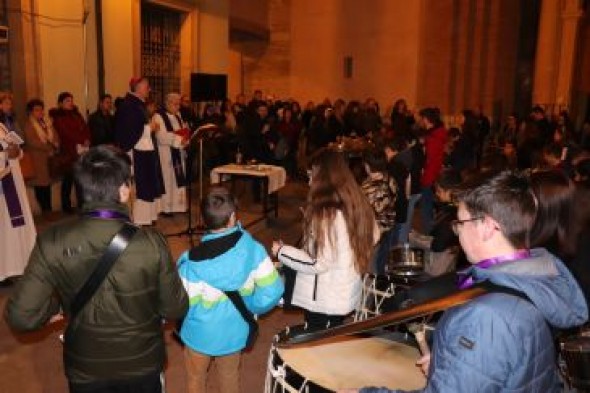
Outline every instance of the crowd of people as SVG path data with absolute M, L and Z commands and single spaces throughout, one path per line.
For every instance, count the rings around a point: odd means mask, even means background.
M 585 240 L 590 232 L 590 127 L 577 131 L 565 111 L 549 120 L 541 107 L 534 107 L 524 122 L 512 113 L 502 125 L 493 124 L 480 109 L 461 111 L 456 127 L 447 128 L 438 107 L 428 107 L 412 112 L 404 100 L 395 101 L 390 115 L 385 117 L 375 99 L 300 104 L 293 100 L 276 100 L 256 91 L 249 102 L 243 94 L 233 102 L 207 104 L 198 115 L 187 97 L 170 92 L 161 107 L 149 99 L 150 87 L 147 78 L 132 78 L 125 98 L 100 97 L 99 107 L 86 121 L 75 106 L 72 94 L 65 92 L 58 96 L 58 107 L 47 112 L 41 99 L 30 100 L 23 133 L 12 113 L 10 95 L 1 96 L 0 175 L 5 206 L 0 211 L 0 279 L 21 275 L 5 311 L 10 325 L 19 330 L 35 330 L 71 311 L 86 277 L 93 275 L 94 263 L 119 234 L 127 221 L 140 227 L 128 240 L 104 287 L 97 290 L 86 307 L 70 321 L 64 340 L 66 370 L 71 392 L 104 392 L 124 386 L 143 392 L 160 392 L 164 358 L 161 319 L 184 319 L 177 336 L 184 343 L 190 393 L 204 392 L 208 367 L 213 360 L 223 372 L 220 382 L 224 392 L 238 392 L 240 352 L 255 341 L 256 322 L 253 315 L 268 312 L 283 297 L 287 306 L 302 308 L 309 329 L 323 329 L 343 324 L 361 301 L 362 277 L 368 273 L 384 275 L 393 247 L 409 244 L 429 251 L 432 256 L 424 268 L 428 281 L 397 295 L 392 310 L 488 281 L 503 289 L 447 311 L 437 323 L 432 352 L 418 361 L 428 379 L 424 391 L 560 391 L 553 341 L 555 331 L 581 326 L 587 322 L 590 293 L 590 250 Z M 192 134 L 205 123 L 216 126 L 205 142 L 205 166 L 212 167 L 234 161 L 237 153 L 245 160 L 284 166 L 291 179 L 307 178 L 309 190 L 303 213 L 301 244 L 288 245 L 276 238 L 269 252 L 295 280 L 282 281 L 267 251 L 237 222 L 235 197 L 222 187 L 212 187 L 199 207 L 209 232 L 174 264 L 164 238 L 150 226 L 162 215 L 187 211 L 186 188 L 192 163 L 187 161 Z M 76 222 L 56 225 L 37 237 L 24 183 L 28 181 L 43 212 L 52 210 L 50 186 L 60 178 L 63 212 L 75 211 L 70 196 L 74 187 L 80 215 Z M 27 154 L 33 159 L 33 175 L 25 176 L 19 164 Z M 363 141 L 360 149 L 347 149 L 350 140 Z M 391 390 L 366 387 L 361 393 L 387 392 Z M 232 335 L 220 335 L 221 326 Z M 14 135 L 22 135 L 21 146 Z

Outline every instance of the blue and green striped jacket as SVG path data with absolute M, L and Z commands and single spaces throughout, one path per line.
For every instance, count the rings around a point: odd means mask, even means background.
M 213 258 L 196 261 L 190 259 L 190 250 L 183 253 L 178 260 L 179 273 L 190 300 L 190 307 L 184 320 L 180 335 L 183 342 L 191 349 L 212 356 L 220 356 L 238 352 L 244 348 L 248 334 L 248 325 L 223 291 L 239 290 L 248 309 L 255 314 L 262 314 L 271 310 L 278 302 L 283 293 L 283 283 L 264 247 L 238 224 L 224 232 L 207 234 L 201 240 L 201 247 L 207 247 L 207 242 L 236 234 L 239 230 L 242 234 L 234 245 L 218 252 Z

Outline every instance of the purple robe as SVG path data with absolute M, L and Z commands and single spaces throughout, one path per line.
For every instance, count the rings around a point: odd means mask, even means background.
M 116 145 L 126 152 L 133 151 L 133 155 L 134 175 L 136 187 L 137 198 L 145 201 L 150 202 L 164 194 L 163 178 L 157 148 L 157 144 L 153 141 L 154 151 L 142 151 L 134 149 L 134 147 L 143 135 L 144 126 L 149 122 L 147 110 L 144 102 L 133 94 L 128 93 L 120 107 L 117 111 L 115 117 L 114 135 Z

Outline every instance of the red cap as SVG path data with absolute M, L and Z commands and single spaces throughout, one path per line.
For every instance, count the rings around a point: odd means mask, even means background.
M 141 77 L 133 76 L 129 81 L 129 87 L 130 91 L 134 91 L 136 86 L 145 78 Z

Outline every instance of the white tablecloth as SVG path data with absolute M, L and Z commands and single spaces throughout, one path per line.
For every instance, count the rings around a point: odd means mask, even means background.
M 257 177 L 268 177 L 268 193 L 270 194 L 279 190 L 286 184 L 286 172 L 284 168 L 277 166 L 261 164 L 259 165 L 245 165 L 230 164 L 214 168 L 211 172 L 211 183 L 216 184 L 226 180 L 232 175 L 237 175 Z

